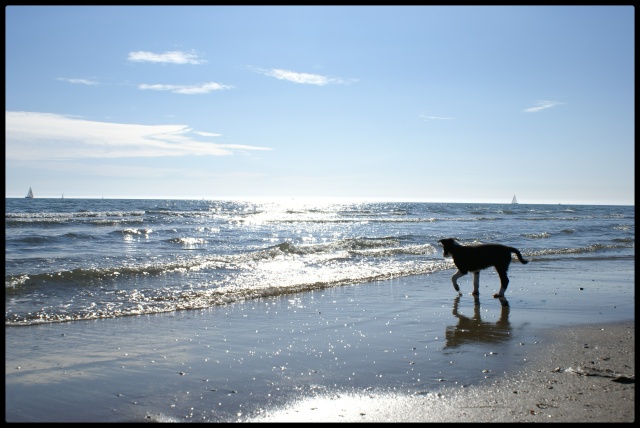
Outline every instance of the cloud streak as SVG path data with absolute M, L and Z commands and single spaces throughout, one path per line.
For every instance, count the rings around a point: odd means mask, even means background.
M 332 84 L 347 84 L 357 81 L 353 79 L 349 80 L 328 77 L 316 74 L 304 73 L 281 69 L 268 69 L 254 68 L 253 70 L 258 73 L 268 76 L 276 78 L 280 80 L 284 80 L 300 84 L 307 84 L 321 86 Z
M 203 64 L 208 62 L 205 60 L 199 59 L 198 55 L 192 53 L 177 51 L 171 51 L 159 54 L 145 51 L 136 51 L 128 53 L 128 60 L 132 62 L 168 63 L 169 64 Z
M 549 101 L 539 100 L 541 101 L 537 101 L 535 106 L 523 110 L 526 112 L 536 112 L 557 106 L 558 105 L 565 104 L 560 102 L 554 101 Z
M 78 78 L 64 78 L 60 77 L 55 80 L 65 81 L 69 83 L 75 84 L 94 85 L 99 85 L 100 83 L 91 80 Z
M 167 91 L 175 93 L 192 95 L 193 94 L 205 94 L 216 91 L 231 89 L 233 88 L 233 86 L 212 82 L 196 85 L 182 85 L 160 84 L 140 84 L 137 89 L 144 90 Z
M 270 148 L 245 145 L 218 144 L 195 139 L 198 134 L 186 125 L 148 125 L 126 124 L 92 121 L 47 113 L 6 111 L 6 145 L 5 152 L 6 160 L 65 160 L 87 158 L 119 158 L 185 156 L 222 156 L 231 155 L 238 150 L 273 150 Z M 213 135 L 210 133 L 200 133 L 199 135 Z
M 432 116 L 421 114 L 420 113 L 419 117 L 428 120 L 451 120 L 454 118 L 450 117 L 446 117 Z

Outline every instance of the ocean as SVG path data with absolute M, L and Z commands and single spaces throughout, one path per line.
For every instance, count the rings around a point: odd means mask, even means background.
M 371 202 L 363 203 L 260 202 L 201 200 L 37 199 L 5 199 L 5 326 L 17 326 L 122 317 L 209 308 L 236 302 L 357 284 L 365 284 L 453 269 L 452 260 L 443 258 L 438 239 L 454 237 L 464 244 L 496 242 L 519 248 L 526 260 L 575 264 L 577 271 L 587 268 L 593 260 L 634 260 L 635 213 L 634 206 Z M 426 283 L 425 287 L 443 285 Z

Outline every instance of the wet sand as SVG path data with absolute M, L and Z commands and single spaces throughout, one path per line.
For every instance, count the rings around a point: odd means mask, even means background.
M 456 296 L 450 282 L 451 271 L 249 301 L 203 310 L 5 329 L 5 419 L 10 422 L 98 422 L 389 421 L 567 421 L 630 422 L 634 420 L 635 389 L 634 260 L 594 261 L 586 272 L 568 264 L 537 262 L 511 268 L 507 306 L 490 297 L 498 283 L 497 274 L 483 274 L 480 297 Z M 472 277 L 460 280 L 464 293 L 470 292 Z
M 551 342 L 531 355 L 532 364 L 525 370 L 496 380 L 489 385 L 463 388 L 444 388 L 440 391 L 414 395 L 365 393 L 361 394 L 335 394 L 303 399 L 254 420 L 270 422 L 291 422 L 296 421 L 327 422 L 635 422 L 635 323 L 574 327 L 550 332 Z

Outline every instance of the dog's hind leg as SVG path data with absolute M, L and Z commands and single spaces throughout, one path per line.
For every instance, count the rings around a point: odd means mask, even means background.
M 476 296 L 479 295 L 479 279 L 480 271 L 476 271 L 472 273 L 474 277 L 473 282 L 474 289 L 472 294 Z
M 454 289 L 461 295 L 459 286 L 457 282 L 458 279 L 463 276 L 467 274 L 465 273 L 463 273 L 459 270 L 451 277 Z
M 509 282 L 509 281 L 506 270 L 500 270 L 496 269 L 498 272 L 500 279 L 501 283 L 501 287 L 499 293 L 493 295 L 494 298 L 504 297 L 504 294 L 508 286 Z

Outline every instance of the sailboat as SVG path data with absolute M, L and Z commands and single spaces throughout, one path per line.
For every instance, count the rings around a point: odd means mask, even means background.
M 511 204 L 518 204 L 518 202 L 516 198 L 516 195 L 514 194 Z
M 28 192 L 26 196 L 24 197 L 27 198 L 34 198 L 32 190 L 32 188 L 30 187 Z

